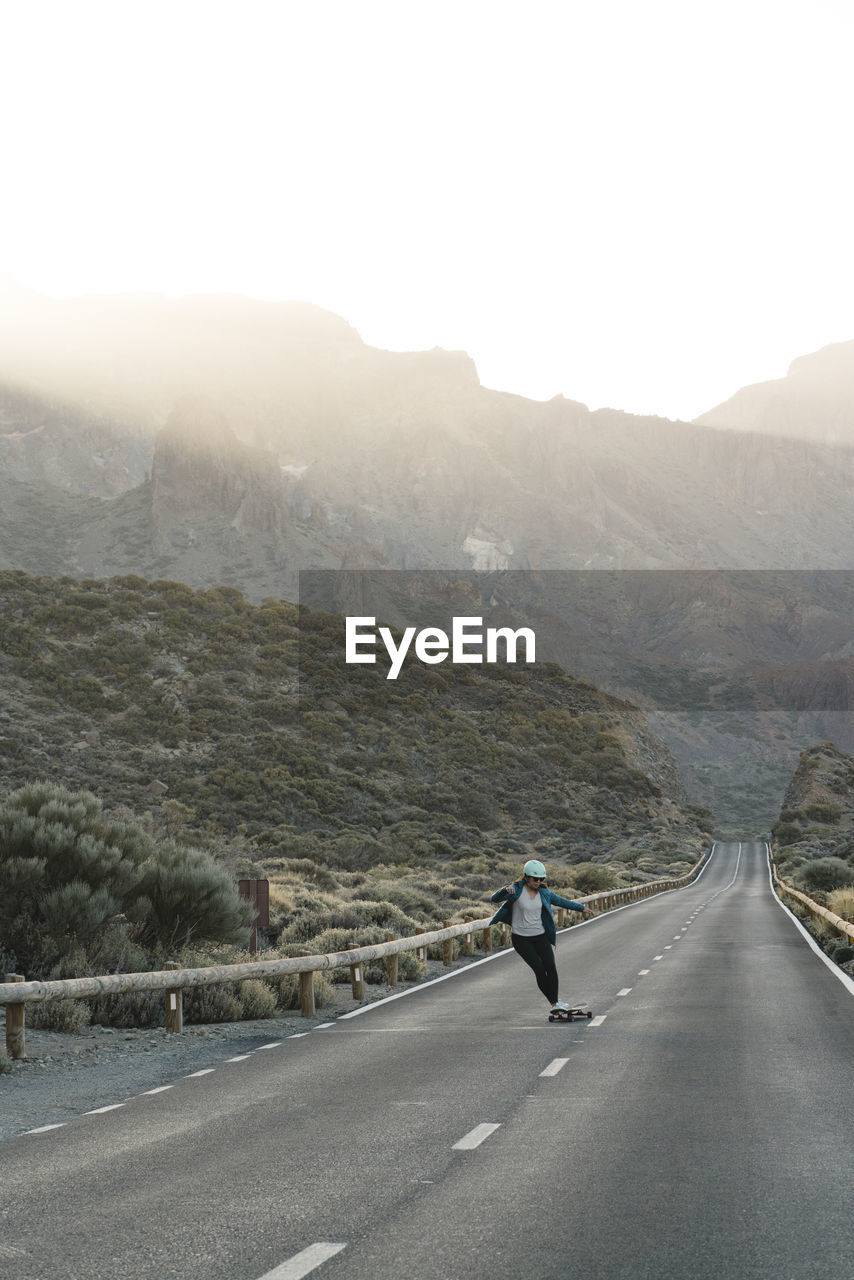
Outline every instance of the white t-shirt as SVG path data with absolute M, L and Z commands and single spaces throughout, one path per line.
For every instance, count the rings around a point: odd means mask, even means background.
M 520 897 L 513 903 L 511 928 L 514 933 L 527 937 L 535 936 L 545 933 L 542 921 L 542 901 L 538 891 L 532 898 L 527 888 L 523 887 Z

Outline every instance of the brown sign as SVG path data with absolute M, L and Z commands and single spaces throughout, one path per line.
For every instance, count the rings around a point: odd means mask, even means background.
M 257 927 L 267 927 L 269 923 L 269 879 L 240 879 L 238 883 L 239 895 L 251 903 L 255 911 L 250 938 L 250 954 L 255 955 L 257 951 Z

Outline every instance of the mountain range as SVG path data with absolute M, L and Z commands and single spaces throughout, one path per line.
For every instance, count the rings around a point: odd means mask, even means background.
M 249 600 L 297 598 L 301 569 L 525 571 L 528 581 L 555 570 L 851 570 L 854 479 L 854 343 L 840 343 L 794 361 L 786 378 L 747 388 L 691 423 L 598 410 L 563 397 L 538 402 L 481 386 L 472 360 L 461 351 L 387 352 L 367 346 L 347 321 L 306 303 L 267 303 L 229 296 L 170 299 L 154 295 L 50 301 L 6 283 L 0 291 L 0 568 L 87 579 L 124 575 L 239 588 Z M 617 622 L 595 611 L 579 618 L 548 596 L 557 657 L 580 672 L 648 706 L 704 804 L 722 799 L 736 818 L 754 798 L 757 769 L 769 791 L 781 786 L 808 714 L 838 715 L 841 745 L 852 745 L 848 731 L 849 588 L 805 594 L 783 575 L 744 592 L 710 589 L 717 613 L 670 585 L 666 611 L 654 589 L 640 627 L 630 607 L 617 609 Z M 690 726 L 691 694 L 679 693 L 668 709 L 659 707 L 663 675 L 684 683 L 697 671 L 728 676 L 730 696 L 718 700 L 715 728 Z M 790 691 L 759 706 L 732 693 L 761 659 Z M 771 736 L 736 726 L 735 712 L 779 711 Z M 731 770 L 715 757 L 740 745 Z M 827 662 L 834 664 L 829 698 Z

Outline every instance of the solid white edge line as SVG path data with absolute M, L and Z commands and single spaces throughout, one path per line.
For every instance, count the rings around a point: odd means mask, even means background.
M 452 1150 L 473 1150 L 480 1145 L 500 1127 L 500 1123 L 481 1123 L 452 1145 Z
M 346 1244 L 319 1242 L 309 1246 L 272 1270 L 264 1274 L 259 1280 L 300 1280 L 327 1260 L 347 1248 Z
M 774 886 L 771 867 L 770 846 L 766 840 L 766 854 L 770 886 L 773 898 L 799 929 L 811 948 L 851 995 L 854 995 L 854 980 L 848 975 L 826 955 L 806 928 L 785 903 L 781 899 Z
M 544 1070 L 539 1073 L 541 1077 L 549 1077 L 556 1076 L 561 1069 L 568 1063 L 569 1058 L 555 1058 Z
M 362 1006 L 339 1016 L 337 1022 L 357 1017 L 385 1004 L 407 997 L 438 983 L 460 976 L 483 964 L 515 954 L 514 949 L 510 947 L 484 957 L 450 972 L 384 998 Z M 619 913 L 655 899 L 668 893 L 677 891 L 664 889 L 657 893 L 613 909 L 599 917 L 557 930 L 558 936 L 571 932 L 575 933 L 580 929 L 592 926 Z M 718 841 L 713 841 L 709 856 L 701 870 L 690 885 L 696 884 L 705 872 L 711 861 Z M 307 1035 L 307 1031 L 298 1035 Z M 295 1035 L 289 1038 L 299 1038 Z
M 387 1003 L 409 996 L 429 987 L 466 973 L 483 964 L 515 954 L 512 948 L 508 948 L 482 958 L 449 973 L 441 975 L 408 989 L 360 1007 L 340 1016 L 337 1021 L 341 1021 L 359 1016 Z

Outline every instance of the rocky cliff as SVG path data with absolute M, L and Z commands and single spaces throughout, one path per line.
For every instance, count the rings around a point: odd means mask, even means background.
M 732 398 L 696 419 L 697 424 L 796 438 L 824 444 L 854 445 L 854 342 L 840 342 L 793 361 L 785 378 L 752 385 L 738 391 Z

